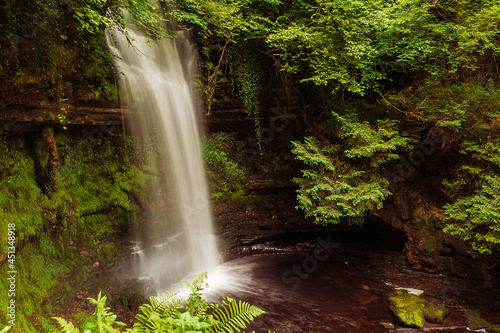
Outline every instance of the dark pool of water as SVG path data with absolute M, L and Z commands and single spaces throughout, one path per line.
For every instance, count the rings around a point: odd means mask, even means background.
M 206 295 L 213 301 L 229 292 L 233 298 L 245 300 L 267 311 L 253 323 L 248 331 L 266 332 L 270 330 L 282 332 L 360 332 L 387 332 L 378 325 L 380 321 L 392 321 L 386 297 L 394 290 L 382 281 L 376 281 L 365 268 L 343 259 L 337 259 L 323 253 L 315 258 L 314 255 L 267 255 L 253 256 L 236 259 L 221 266 L 218 272 L 209 272 L 209 283 L 214 288 Z
M 221 297 L 230 293 L 233 298 L 248 301 L 267 312 L 255 320 L 246 331 L 266 332 L 270 330 L 282 333 L 308 332 L 363 333 L 389 332 L 378 324 L 381 322 L 396 323 L 388 307 L 388 298 L 394 289 L 372 271 L 366 260 L 348 259 L 324 252 L 315 257 L 313 252 L 309 255 L 284 254 L 250 256 L 236 259 L 222 265 L 212 272 L 208 272 L 208 281 L 211 287 L 205 296 L 212 302 L 218 302 Z M 463 325 L 463 320 L 459 311 L 451 312 L 453 318 L 444 326 Z M 457 333 L 469 332 L 465 329 L 432 330 L 432 324 L 426 324 L 426 332 Z M 396 325 L 396 332 L 413 332 L 416 331 Z

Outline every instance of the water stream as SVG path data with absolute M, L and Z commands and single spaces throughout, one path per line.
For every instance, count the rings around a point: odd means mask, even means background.
M 137 113 L 139 121 L 132 126 L 131 130 L 135 137 L 147 137 L 153 140 L 158 140 L 165 148 L 156 161 L 157 173 L 156 181 L 148 191 L 153 196 L 147 199 L 151 216 L 136 227 L 135 238 L 131 248 L 136 264 L 130 273 L 136 277 L 148 279 L 158 286 L 164 286 L 179 280 L 187 274 L 206 271 L 218 264 L 218 257 L 216 241 L 212 231 L 212 221 L 208 198 L 208 194 L 199 142 L 198 115 L 192 85 L 193 76 L 196 72 L 197 60 L 196 49 L 189 39 L 186 32 L 180 33 L 177 39 L 165 39 L 147 44 L 145 35 L 135 25 L 130 25 L 130 39 L 119 33 L 113 34 L 108 31 L 108 44 L 113 54 L 117 55 L 116 65 L 120 73 L 120 93 L 122 97 L 122 105 L 133 110 Z

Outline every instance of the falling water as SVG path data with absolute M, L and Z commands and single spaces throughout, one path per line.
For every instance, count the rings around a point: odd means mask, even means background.
M 197 110 L 192 85 L 197 63 L 196 50 L 186 33 L 179 33 L 178 39 L 165 39 L 147 44 L 145 35 L 131 24 L 130 38 L 117 34 L 108 33 L 108 44 L 112 53 L 118 56 L 116 63 L 120 73 L 120 89 L 123 106 L 134 108 L 140 120 L 130 128 L 135 137 L 157 138 L 165 147 L 155 163 L 158 168 L 156 177 L 157 182 L 147 190 L 154 195 L 146 200 L 150 217 L 136 228 L 136 235 L 131 249 L 137 265 L 136 277 L 148 278 L 158 286 L 166 286 L 173 282 L 178 281 L 188 274 L 206 271 L 218 264 L 218 256 L 215 238 L 212 231 L 212 223 L 199 140 Z

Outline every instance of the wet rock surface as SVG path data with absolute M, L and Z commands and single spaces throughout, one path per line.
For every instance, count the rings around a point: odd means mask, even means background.
M 434 304 L 430 303 L 422 310 L 425 318 L 427 321 L 433 323 L 442 324 L 444 320 L 444 318 L 448 316 L 449 312 L 447 308 L 446 308 L 444 304 Z
M 389 307 L 398 321 L 406 325 L 420 328 L 424 327 L 425 321 L 423 310 L 427 305 L 427 301 L 423 299 L 418 296 L 411 294 L 404 290 L 397 290 L 389 299 Z

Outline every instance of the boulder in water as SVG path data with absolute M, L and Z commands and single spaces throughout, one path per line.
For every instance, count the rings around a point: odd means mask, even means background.
M 486 328 L 491 327 L 491 324 L 485 320 L 481 318 L 481 314 L 477 311 L 473 310 L 466 310 L 463 316 L 463 317 L 467 319 L 466 324 L 469 330 L 474 331 L 475 331 Z
M 389 298 L 390 304 L 390 308 L 397 320 L 406 325 L 414 327 L 420 328 L 424 327 L 425 319 L 422 309 L 426 307 L 427 301 L 423 299 L 416 295 L 410 294 L 405 290 L 398 290 Z
M 445 317 L 449 315 L 449 312 L 447 308 L 442 304 L 434 304 L 430 303 L 422 310 L 426 320 L 432 323 L 435 323 L 442 324 Z

